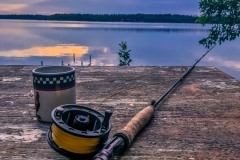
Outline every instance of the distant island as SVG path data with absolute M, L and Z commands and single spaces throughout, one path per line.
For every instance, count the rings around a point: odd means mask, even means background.
M 46 20 L 67 21 L 88 21 L 109 22 L 136 22 L 163 23 L 195 23 L 195 22 L 198 17 L 198 16 L 187 15 L 171 14 L 68 14 L 62 13 L 64 14 L 43 15 L 36 14 L 36 15 L 27 14 L 23 14 L 19 15 L 15 14 L 6 15 L 0 14 L 0 19 L 12 19 L 31 20 Z

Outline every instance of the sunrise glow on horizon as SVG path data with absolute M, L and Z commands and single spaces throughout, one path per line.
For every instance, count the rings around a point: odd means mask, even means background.
M 14 0 L 8 1 L 4 0 L 0 0 L 0 14 L 40 14 L 49 15 L 57 13 L 81 13 L 86 14 L 84 13 L 91 14 L 135 14 L 139 13 L 150 14 L 174 14 L 195 15 L 199 15 L 198 0 L 183 0 L 179 1 L 173 0 L 153 0 L 150 2 L 144 0 L 132 1 L 127 0 L 117 1 L 101 0 L 97 1 L 89 0 L 84 1 L 74 0 L 70 1 L 50 0 L 31 0 L 33 1 L 25 0 Z

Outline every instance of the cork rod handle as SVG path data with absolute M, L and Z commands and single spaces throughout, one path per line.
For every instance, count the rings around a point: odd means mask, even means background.
M 124 137 L 128 139 L 128 144 L 129 146 L 136 135 L 149 121 L 152 117 L 154 113 L 155 110 L 153 106 L 147 106 L 147 107 L 143 109 L 134 116 L 131 120 L 122 130 L 118 131 L 116 135 L 124 135 Z

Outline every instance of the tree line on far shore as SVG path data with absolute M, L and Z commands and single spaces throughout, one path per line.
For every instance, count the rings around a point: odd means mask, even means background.
M 112 22 L 148 22 L 175 23 L 195 23 L 196 19 L 200 18 L 197 16 L 188 15 L 170 14 L 61 14 L 45 15 L 41 15 L 37 14 L 37 15 L 26 14 L 16 15 L 18 14 L 2 15 L 0 13 L 0 19 L 12 19 L 33 20 L 47 20 L 68 21 L 91 21 Z

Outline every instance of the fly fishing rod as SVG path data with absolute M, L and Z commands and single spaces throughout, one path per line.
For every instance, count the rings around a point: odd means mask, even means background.
M 93 157 L 93 160 L 108 160 L 119 154 L 119 153 L 124 151 L 127 147 L 129 147 L 134 138 L 139 131 L 149 122 L 153 115 L 156 107 L 157 107 L 159 103 L 163 101 L 163 100 L 179 83 L 185 79 L 194 68 L 216 45 L 213 46 L 213 47 L 208 50 L 205 54 L 203 54 L 201 58 L 196 60 L 196 62 L 169 88 L 157 101 L 152 101 L 151 105 L 150 105 L 146 107 L 136 114 L 124 128 L 118 131 L 117 132 L 113 137 L 113 138 L 109 140 L 107 144 Z

